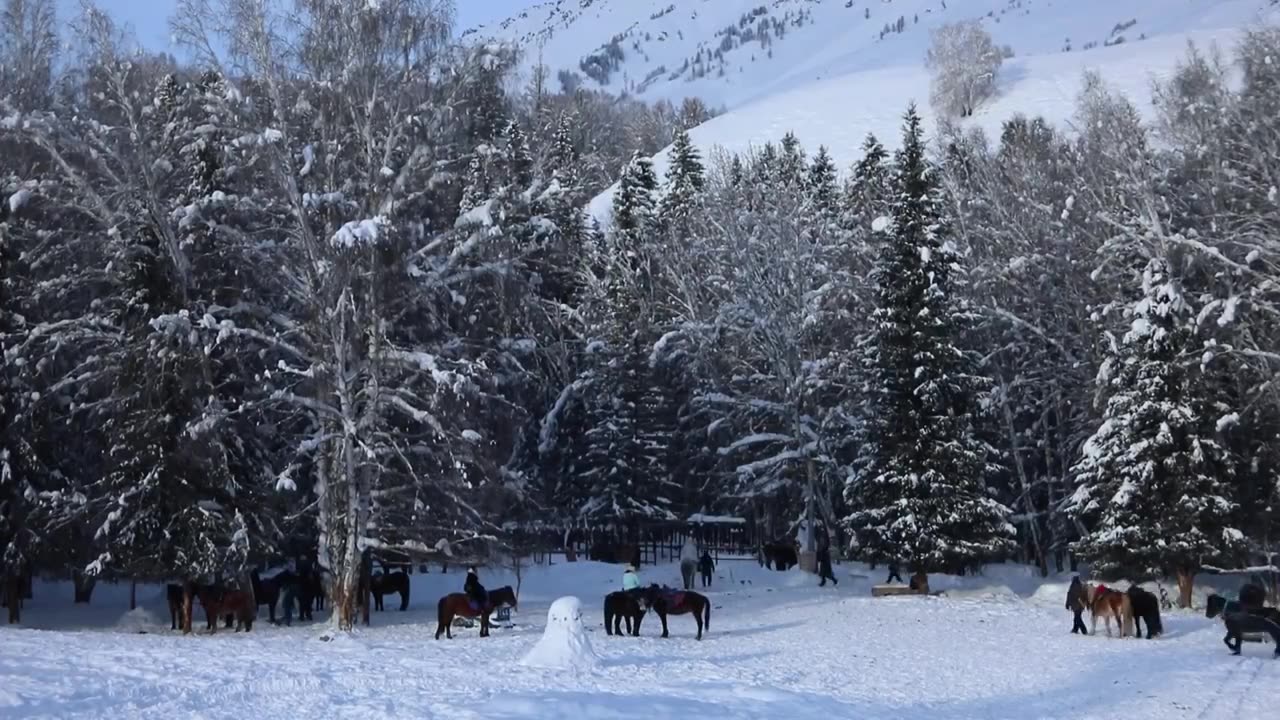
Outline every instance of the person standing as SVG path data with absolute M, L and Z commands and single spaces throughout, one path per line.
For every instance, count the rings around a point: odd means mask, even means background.
M 695 575 L 699 559 L 696 548 L 691 539 L 685 541 L 680 554 L 680 565 L 683 582 L 683 590 L 693 590 L 694 586 Z
M 709 550 L 704 550 L 699 562 L 699 568 L 702 580 L 702 587 L 706 588 L 710 586 L 715 565 Z
M 890 560 L 888 563 L 888 577 L 885 584 L 892 584 L 896 578 L 898 583 L 904 582 L 900 575 L 898 563 L 894 560 Z
M 1068 591 L 1066 602 L 1066 609 L 1072 611 L 1074 615 L 1072 634 L 1088 634 L 1086 626 L 1081 616 L 1087 605 L 1086 590 L 1078 574 L 1074 575 Z
M 817 548 L 816 557 L 820 578 L 820 587 L 824 586 L 828 578 L 834 585 L 838 585 L 838 581 L 833 574 L 829 539 L 825 533 L 821 537 Z

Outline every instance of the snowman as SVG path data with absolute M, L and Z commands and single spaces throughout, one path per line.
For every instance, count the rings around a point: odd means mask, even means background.
M 581 603 L 577 597 L 569 596 L 558 599 L 550 606 L 546 627 L 543 635 L 521 662 L 528 666 L 555 668 L 588 668 L 597 664 L 599 659 L 589 642 L 582 621 Z

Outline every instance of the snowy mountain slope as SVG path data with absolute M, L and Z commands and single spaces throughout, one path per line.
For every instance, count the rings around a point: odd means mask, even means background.
M 764 98 L 710 120 L 689 133 L 705 158 L 715 147 L 738 153 L 770 141 L 777 142 L 786 132 L 794 132 L 810 154 L 825 144 L 839 169 L 845 170 L 860 157 L 862 140 L 872 132 L 891 150 L 898 145 L 902 115 L 908 104 L 915 101 L 930 131 L 936 128 L 936 117 L 929 105 L 929 74 L 921 63 L 856 72 L 815 82 Z M 1168 77 L 1185 56 L 1189 42 L 1205 49 L 1215 44 L 1228 53 L 1241 31 L 1236 27 L 1175 34 L 1081 52 L 1018 56 L 1006 61 L 1001 73 L 999 96 L 981 106 L 964 125 L 984 129 L 990 137 L 997 136 L 1004 121 L 1017 114 L 1041 116 L 1061 126 L 1070 126 L 1085 71 L 1097 72 L 1109 87 L 1127 96 L 1143 114 L 1152 114 L 1152 81 Z M 613 187 L 593 200 L 590 213 L 606 225 L 610 216 Z M 668 148 L 654 157 L 654 167 L 660 178 L 666 173 Z
M 586 85 L 616 92 L 626 91 L 651 100 L 698 96 L 712 105 L 739 106 L 800 84 L 849 74 L 922 63 L 931 30 L 942 23 L 980 17 L 999 45 L 1007 45 L 1018 56 L 1076 52 L 1103 45 L 1248 24 L 1275 0 L 929 0 L 556 0 L 540 4 L 496 26 L 469 31 L 476 37 L 515 41 L 524 48 L 526 68 L 542 62 L 554 73 L 565 69 L 581 74 Z

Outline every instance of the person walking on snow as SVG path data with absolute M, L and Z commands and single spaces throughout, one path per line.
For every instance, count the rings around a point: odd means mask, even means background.
M 488 595 L 486 589 L 479 583 L 477 569 L 473 566 L 468 569 L 464 585 L 464 592 L 468 597 L 477 610 L 483 611 L 488 601 Z
M 885 584 L 892 584 L 895 579 L 900 583 L 904 582 L 899 573 L 899 567 L 896 561 L 892 560 L 888 562 L 888 577 Z
M 683 582 L 683 590 L 691 590 L 694 588 L 694 580 L 699 558 L 695 546 L 691 540 L 686 540 L 681 550 L 680 557 L 680 565 Z
M 832 580 L 833 585 L 838 585 L 838 581 L 833 574 L 829 539 L 825 533 L 820 537 L 817 549 L 816 557 L 820 579 L 820 587 L 823 587 L 828 579 Z
M 1074 615 L 1072 634 L 1088 634 L 1086 626 L 1082 619 L 1082 615 L 1087 605 L 1087 600 L 1085 588 L 1078 574 L 1073 576 L 1066 600 L 1066 609 L 1072 611 Z
M 715 564 L 709 551 L 705 549 L 699 561 L 699 568 L 702 580 L 702 586 L 705 588 L 710 586 Z

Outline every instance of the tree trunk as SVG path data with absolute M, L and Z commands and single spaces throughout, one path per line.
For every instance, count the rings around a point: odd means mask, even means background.
M 1179 590 L 1179 607 L 1185 609 L 1192 607 L 1192 598 L 1193 584 L 1195 575 L 1194 571 L 1183 569 L 1179 569 L 1176 574 L 1177 582 Z
M 137 582 L 136 581 L 131 581 L 130 594 L 130 610 L 132 611 L 137 609 Z
M 92 593 L 96 584 L 96 576 L 87 575 L 80 571 L 73 572 L 74 598 L 75 604 L 86 604 L 90 603 Z

